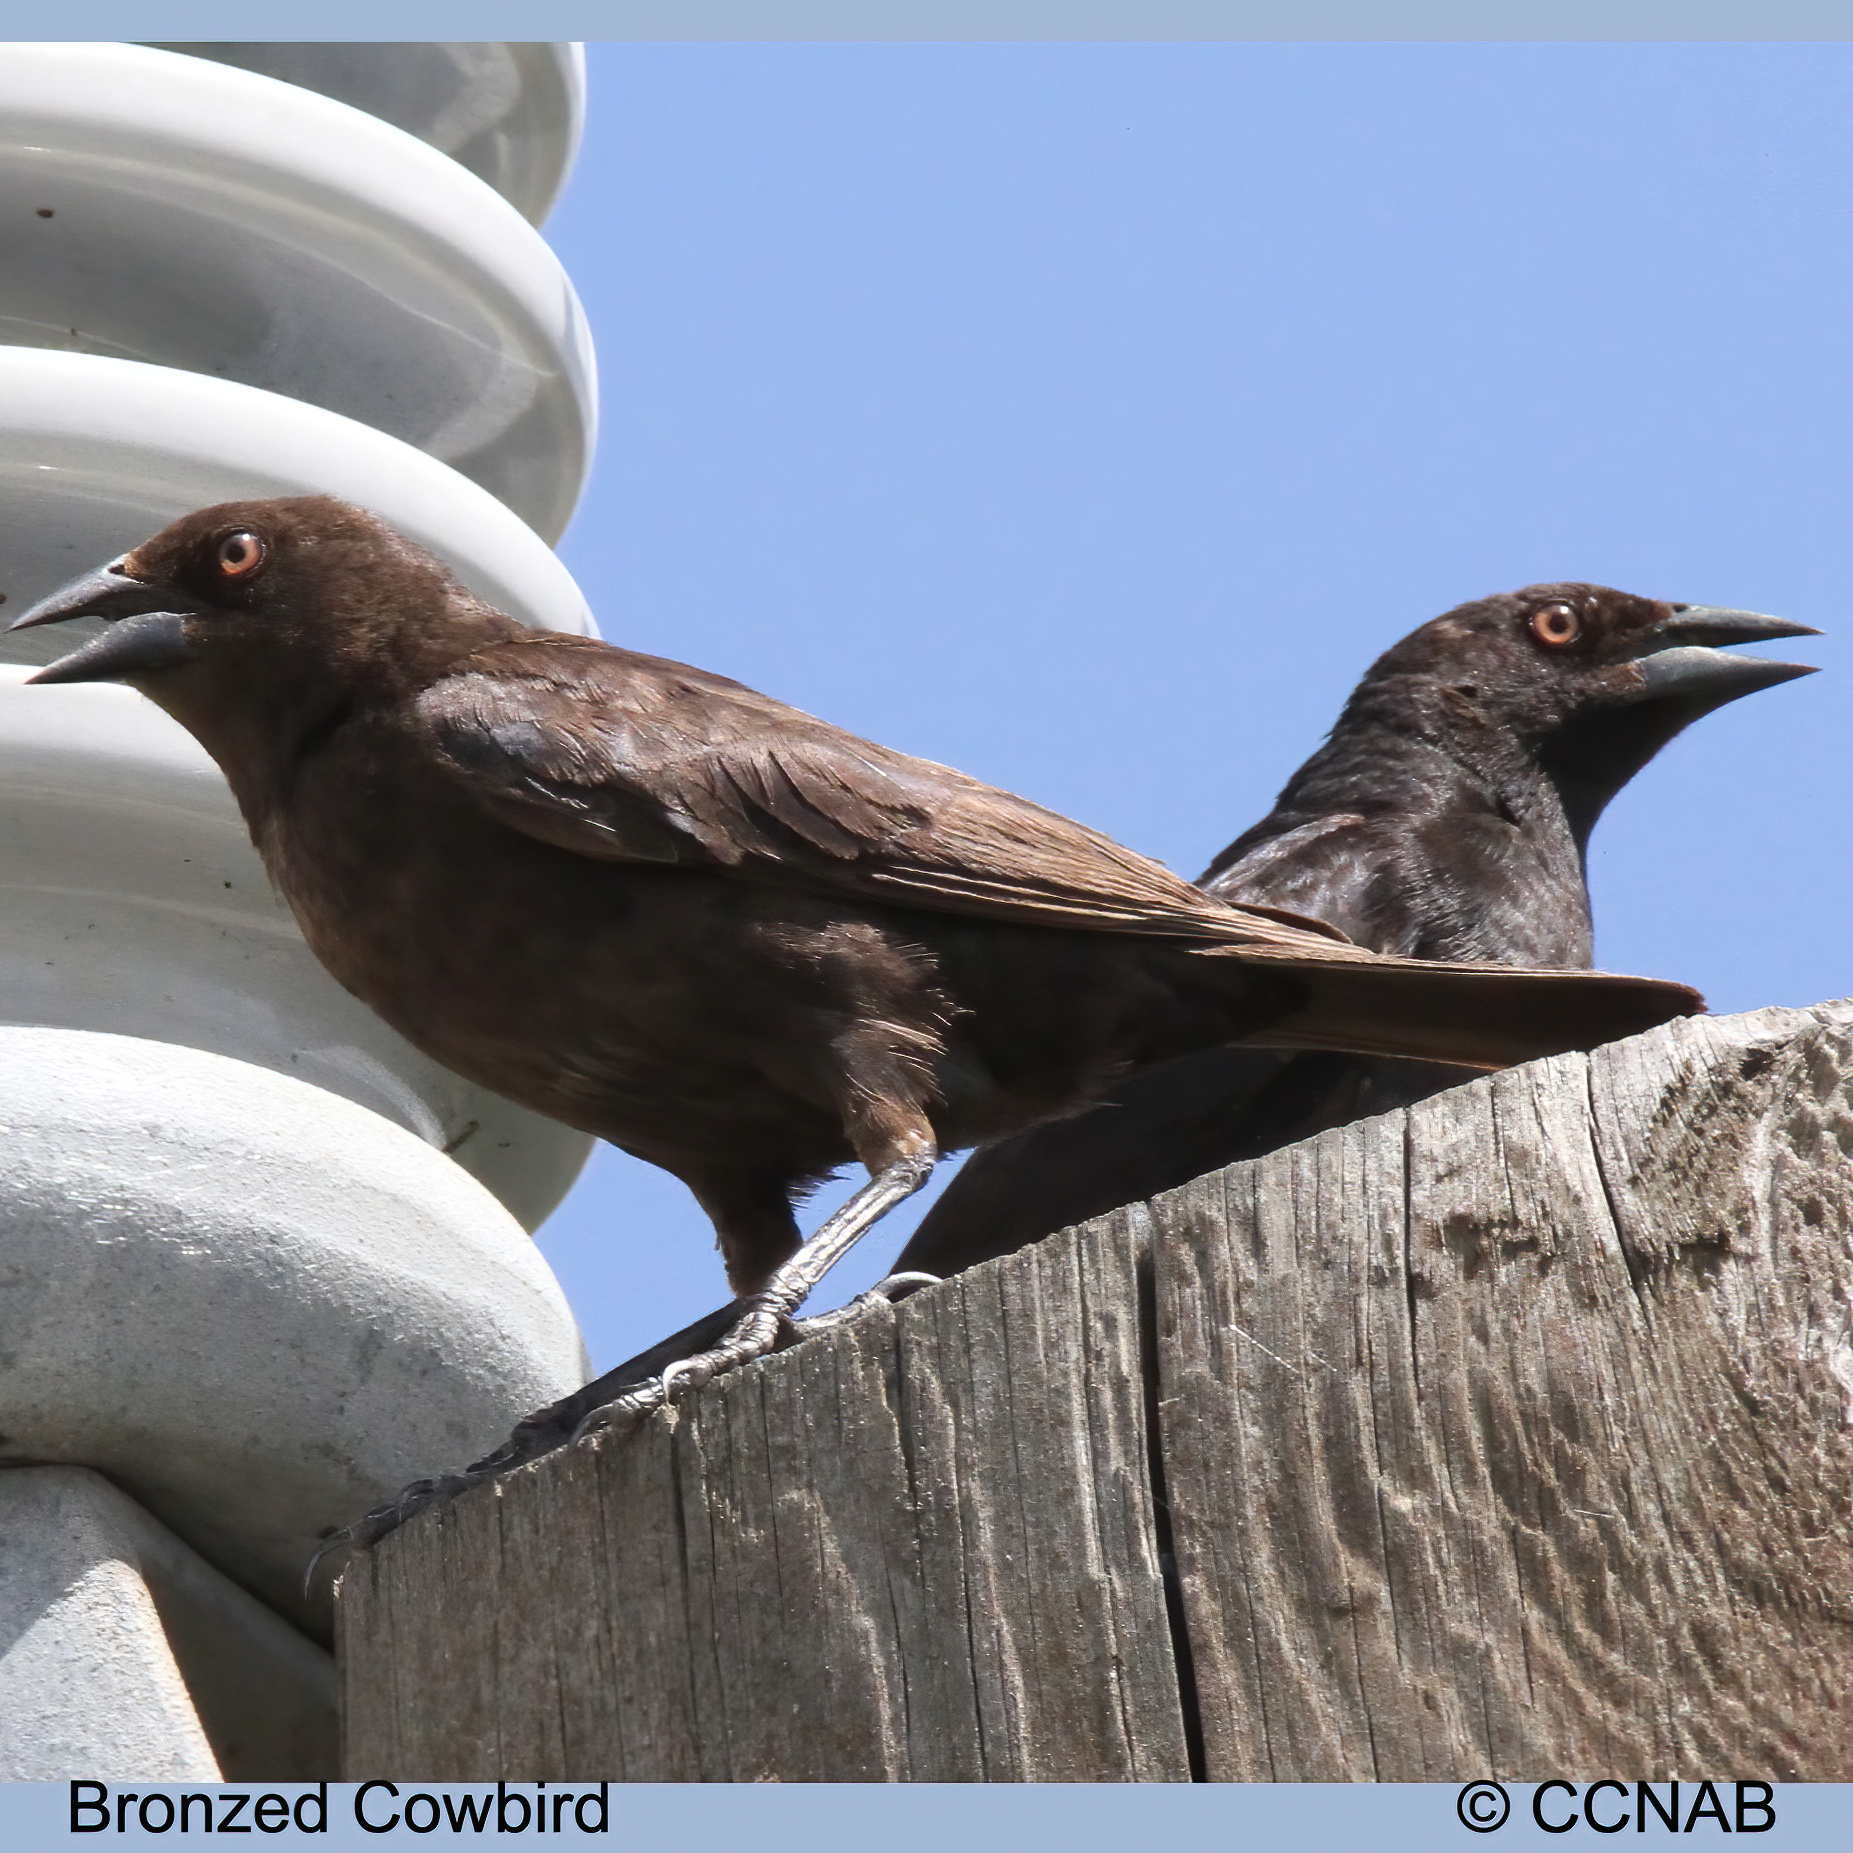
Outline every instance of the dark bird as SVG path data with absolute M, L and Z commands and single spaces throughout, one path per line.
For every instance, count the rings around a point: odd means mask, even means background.
M 1805 667 L 1727 654 L 1721 646 L 1815 634 L 1809 627 L 1745 612 L 1659 603 L 1594 585 L 1552 583 L 1464 605 L 1422 626 L 1378 659 L 1356 688 L 1323 746 L 1290 778 L 1269 814 L 1224 849 L 1199 884 L 1232 904 L 1279 907 L 1329 923 L 1371 950 L 1426 959 L 1588 967 L 1593 953 L 1585 854 L 1592 827 L 1613 797 L 1676 733 L 1733 699 L 1812 672 Z M 1216 1047 L 1136 1072 L 1097 1109 L 1041 1125 L 975 1152 L 929 1212 L 895 1266 L 945 1276 L 1083 1220 L 1336 1125 L 1414 1101 L 1469 1077 L 1459 1068 L 1391 1059 Z
M 1216 1043 L 1398 1055 L 1490 1067 L 1614 1039 L 1702 1007 L 1691 990 L 1650 979 L 1387 959 L 1277 910 L 1231 906 L 1079 824 L 957 773 L 868 743 L 715 674 L 573 636 L 531 632 L 466 592 L 441 564 L 360 509 L 314 496 L 201 509 L 29 610 L 16 627 L 90 616 L 109 621 L 100 635 L 31 678 L 37 682 L 126 681 L 188 728 L 223 769 L 267 868 L 322 963 L 409 1041 L 470 1080 L 616 1144 L 682 1178 L 713 1220 L 732 1289 L 755 1302 L 723 1345 L 679 1368 L 695 1379 L 765 1348 L 823 1271 L 881 1214 L 921 1185 L 940 1153 L 1004 1135 L 1097 1099 L 1129 1070 Z M 793 1200 L 852 1158 L 871 1180 L 800 1249 Z M 1619 660 L 1606 673 L 1631 687 L 1646 671 Z

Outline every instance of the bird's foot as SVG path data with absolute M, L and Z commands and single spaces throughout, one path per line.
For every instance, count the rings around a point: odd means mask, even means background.
M 706 1350 L 668 1363 L 657 1378 L 631 1389 L 583 1415 L 572 1435 L 573 1441 L 622 1425 L 670 1402 L 685 1391 L 699 1388 L 724 1372 L 774 1351 L 782 1334 L 791 1330 L 789 1310 L 771 1290 L 741 1302 L 746 1310 L 721 1342 Z
M 794 1322 L 795 1342 L 801 1342 L 856 1323 L 875 1307 L 896 1304 L 924 1286 L 939 1284 L 942 1277 L 930 1273 L 910 1271 L 889 1276 L 841 1307 Z
M 892 1305 L 925 1285 L 938 1284 L 940 1276 L 911 1272 L 889 1276 L 843 1307 L 806 1319 L 794 1320 L 784 1306 L 789 1296 L 770 1290 L 743 1303 L 748 1309 L 722 1343 L 706 1351 L 670 1362 L 656 1381 L 641 1384 L 584 1415 L 571 1438 L 575 1440 L 624 1424 L 668 1403 L 742 1364 L 852 1324 L 877 1304 Z
M 331 1534 L 310 1559 L 303 1573 L 303 1595 L 312 1596 L 324 1563 L 337 1554 L 345 1555 L 376 1543 L 419 1512 L 449 1500 L 480 1479 L 490 1477 L 473 1469 L 418 1480 L 406 1485 L 394 1499 L 369 1511 L 351 1525 Z
M 331 1552 L 374 1544 L 416 1513 L 566 1444 L 629 1423 L 741 1364 L 851 1321 L 877 1298 L 892 1301 L 938 1277 L 911 1273 L 892 1275 L 848 1307 L 817 1320 L 797 1322 L 794 1315 L 819 1279 L 875 1220 L 925 1183 L 935 1160 L 930 1154 L 913 1154 L 888 1166 L 851 1198 L 773 1278 L 764 1292 L 732 1303 L 566 1397 L 524 1419 L 503 1445 L 461 1472 L 412 1483 L 395 1500 L 373 1510 L 325 1544 L 312 1561 L 305 1582 Z

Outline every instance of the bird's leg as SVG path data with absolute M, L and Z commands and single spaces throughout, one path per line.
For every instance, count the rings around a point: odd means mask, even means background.
M 575 1438 L 661 1405 L 673 1393 L 704 1384 L 721 1373 L 770 1352 L 777 1339 L 782 1321 L 791 1317 L 825 1275 L 881 1217 L 924 1185 L 938 1159 L 931 1148 L 892 1159 L 818 1229 L 751 1300 L 751 1307 L 721 1342 L 711 1349 L 668 1365 L 660 1379 L 639 1387 L 586 1414 Z
M 887 1212 L 923 1186 L 939 1158 L 931 1126 L 895 1064 L 880 1075 L 879 1047 L 849 1067 L 862 1081 L 845 1089 L 845 1128 L 870 1180 L 802 1245 L 797 1245 L 786 1185 L 763 1174 L 713 1174 L 686 1180 L 714 1220 L 735 1288 L 765 1283 L 606 1375 L 524 1420 L 501 1447 L 458 1474 L 417 1482 L 330 1541 L 309 1568 L 312 1577 L 324 1556 L 382 1538 L 413 1513 L 586 1434 L 661 1407 L 678 1388 L 695 1386 L 774 1349 L 782 1337 L 810 1336 L 791 1317 L 831 1267 Z M 935 1276 L 894 1275 L 844 1310 L 851 1318 L 877 1294 L 896 1297 Z M 806 1322 L 814 1334 L 848 1321 L 832 1314 L 823 1322 Z
M 754 1249 L 789 1254 L 787 1264 L 773 1270 L 762 1291 L 745 1295 L 522 1421 L 505 1443 L 463 1471 L 413 1483 L 392 1502 L 370 1512 L 318 1551 L 308 1574 L 330 1553 L 377 1541 L 415 1512 L 550 1451 L 579 1435 L 662 1405 L 671 1385 L 702 1384 L 726 1369 L 772 1350 L 783 1333 L 792 1338 L 814 1337 L 851 1321 L 877 1298 L 894 1299 L 939 1277 L 914 1271 L 891 1276 L 845 1308 L 793 1325 L 789 1317 L 829 1269 L 881 1216 L 924 1184 L 938 1156 L 930 1146 L 890 1161 L 794 1255 L 784 1231 L 791 1212 L 780 1192 L 772 1202 L 752 1184 L 705 1184 L 699 1194 L 705 1206 L 724 1206 L 740 1265 L 752 1267 Z

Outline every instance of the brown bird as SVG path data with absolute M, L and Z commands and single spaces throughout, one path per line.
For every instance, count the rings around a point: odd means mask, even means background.
M 1728 654 L 1725 646 L 1817 634 L 1810 627 L 1745 611 L 1665 603 L 1594 585 L 1560 582 L 1474 601 L 1420 626 L 1371 665 L 1322 746 L 1287 782 L 1270 812 L 1218 855 L 1199 885 L 1234 904 L 1283 906 L 1341 928 L 1357 945 L 1422 958 L 1588 967 L 1594 947 L 1584 857 L 1593 825 L 1620 789 L 1682 729 L 1724 703 L 1812 672 L 1803 666 Z M 976 1152 L 929 1211 L 895 1267 L 944 1277 L 1070 1225 L 1339 1124 L 1412 1102 L 1468 1078 L 1456 1068 L 1384 1058 L 1223 1048 L 1203 1051 L 1129 1075 L 1099 1108 L 1031 1129 Z
M 466 592 L 440 563 L 358 508 L 314 496 L 201 509 L 26 612 L 15 628 L 91 616 L 109 628 L 32 680 L 128 682 L 189 729 L 224 770 L 264 862 L 321 962 L 411 1042 L 470 1080 L 616 1144 L 682 1178 L 713 1220 L 732 1289 L 757 1303 L 723 1345 L 680 1369 L 695 1380 L 765 1348 L 823 1271 L 885 1210 L 921 1186 L 939 1155 L 1074 1110 L 1136 1067 L 1223 1042 L 1398 1055 L 1491 1067 L 1606 1041 L 1703 1008 L 1690 989 L 1649 979 L 1386 959 L 1288 914 L 1229 906 L 1079 824 L 945 768 L 861 740 L 718 675 L 573 636 L 530 632 Z M 792 1202 L 852 1157 L 871 1179 L 800 1251 Z
M 1724 646 L 1815 634 L 1810 627 L 1749 612 L 1657 601 L 1586 583 L 1538 585 L 1466 604 L 1417 628 L 1371 665 L 1323 744 L 1290 779 L 1269 812 L 1217 857 L 1198 885 L 1238 905 L 1286 907 L 1340 928 L 1359 946 L 1422 958 L 1589 967 L 1594 949 L 1584 858 L 1591 829 L 1612 797 L 1679 731 L 1720 705 L 1811 672 L 1801 666 L 1730 654 Z M 1419 1100 L 1471 1077 L 1471 1069 L 1386 1057 L 1217 1046 L 1134 1071 L 1095 1108 L 1040 1124 L 975 1151 L 920 1224 L 884 1286 L 948 1276 L 1066 1227 L 1335 1126 Z M 545 1444 L 546 1432 L 718 1343 L 742 1315 L 736 1300 L 617 1367 L 518 1436 L 509 1459 Z M 841 1321 L 841 1313 L 802 1323 L 792 1337 Z

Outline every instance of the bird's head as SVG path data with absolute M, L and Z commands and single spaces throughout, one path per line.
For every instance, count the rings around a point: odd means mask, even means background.
M 387 695 L 421 681 L 435 667 L 520 627 L 462 589 L 441 563 L 366 511 L 327 496 L 219 503 L 184 516 L 110 564 L 81 575 L 22 614 L 11 630 L 81 619 L 103 620 L 101 632 L 28 678 L 41 685 L 115 680 L 137 688 L 185 724 L 225 763 L 220 747 L 259 735 L 272 741 L 316 724 L 364 690 Z
M 1470 603 L 1425 624 L 1380 658 L 1358 693 L 1395 688 L 1404 692 L 1404 709 L 1418 708 L 1470 750 L 1477 737 L 1491 749 L 1516 748 L 1550 775 L 1562 794 L 1572 825 L 1583 838 L 1607 803 L 1683 727 L 1739 697 L 1814 672 L 1804 666 L 1733 654 L 1729 646 L 1818 634 L 1812 627 L 1752 612 L 1701 605 L 1673 604 L 1584 583 L 1541 584 Z M 1412 687 L 1422 690 L 1418 704 L 1405 699 Z

